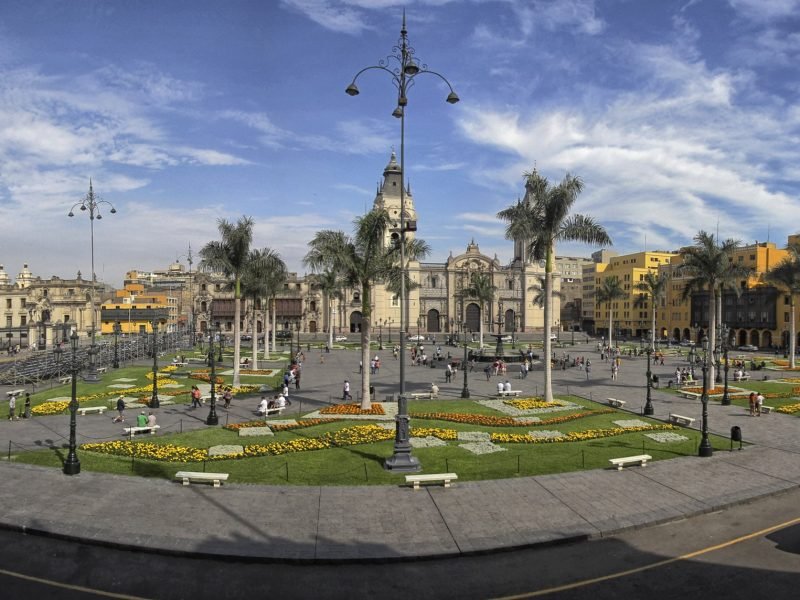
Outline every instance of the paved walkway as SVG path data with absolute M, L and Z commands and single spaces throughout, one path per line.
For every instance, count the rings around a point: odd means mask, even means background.
M 180 553 L 292 560 L 373 560 L 447 556 L 613 534 L 627 528 L 650 525 L 717 509 L 800 486 L 800 419 L 779 413 L 752 419 L 741 408 L 710 405 L 711 431 L 727 436 L 732 425 L 739 425 L 751 446 L 742 451 L 720 452 L 707 459 L 688 457 L 652 463 L 646 469 L 602 470 L 481 482 L 460 482 L 448 489 L 436 486 L 417 491 L 402 486 L 336 487 L 305 487 L 228 484 L 216 489 L 203 485 L 182 486 L 167 480 L 104 475 L 85 471 L 71 478 L 58 471 L 0 461 L 0 526 L 120 546 Z M 589 382 L 583 370 L 554 371 L 557 394 L 568 391 L 603 401 L 610 396 L 626 400 L 626 408 L 638 413 L 643 402 L 644 359 L 624 359 L 618 382 L 610 382 L 610 371 L 588 345 L 573 349 L 572 354 L 585 353 L 594 363 Z M 357 387 L 359 352 L 335 351 L 320 365 L 317 351 L 307 357 L 300 391 L 294 396 L 291 411 L 309 412 L 338 397 L 344 377 Z M 69 420 L 61 416 L 0 423 L 0 449 L 60 445 L 66 441 Z M 445 384 L 443 370 L 407 366 L 408 392 L 418 391 L 437 381 L 443 396 L 458 397 L 464 379 Z M 207 408 L 192 411 L 182 407 L 164 407 L 157 412 L 162 432 L 203 427 Z M 78 420 L 79 441 L 119 439 L 122 429 L 107 416 L 89 415 Z M 680 399 L 654 389 L 653 398 L 658 419 L 673 411 L 700 419 L 700 402 Z M 395 391 L 399 365 L 387 350 L 381 353 L 384 365 L 374 381 L 379 398 Z M 220 421 L 251 419 L 257 400 L 235 399 L 231 412 L 220 411 Z M 497 379 L 487 382 L 483 373 L 470 374 L 469 387 L 474 397 L 493 393 Z M 524 380 L 513 380 L 513 387 L 533 394 L 542 390 L 541 366 Z M 677 363 L 670 359 L 654 371 L 666 382 Z

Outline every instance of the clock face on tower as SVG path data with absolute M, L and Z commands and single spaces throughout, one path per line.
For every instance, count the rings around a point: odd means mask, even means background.
M 539 267 L 544 268 L 546 263 L 545 264 L 545 260 L 539 260 Z

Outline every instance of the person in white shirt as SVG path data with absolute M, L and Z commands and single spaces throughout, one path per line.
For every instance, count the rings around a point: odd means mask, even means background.
M 257 414 L 261 415 L 265 415 L 268 408 L 268 402 L 266 398 L 262 396 L 262 397 L 257 409 Z
M 504 391 L 506 392 L 510 392 L 511 390 L 511 385 L 509 381 L 507 379 L 504 384 Z
M 275 401 L 275 408 L 285 408 L 286 406 L 286 399 L 283 395 L 279 395 L 277 399 Z
M 504 390 L 504 386 L 503 382 L 498 382 L 497 385 L 497 389 L 498 393 L 502 393 Z

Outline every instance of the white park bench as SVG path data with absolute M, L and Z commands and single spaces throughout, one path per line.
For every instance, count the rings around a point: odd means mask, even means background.
M 146 433 L 155 434 L 157 429 L 161 429 L 159 425 L 154 425 L 152 426 L 143 426 L 139 427 L 137 426 L 125 428 L 123 430 L 123 434 L 126 435 L 132 436 L 138 433 Z
M 622 400 L 619 400 L 615 398 L 607 398 L 607 401 L 609 405 L 617 408 L 621 408 L 625 406 L 626 401 Z
M 762 413 L 769 414 L 773 409 L 773 407 L 764 405 L 762 405 L 760 409 L 761 414 Z
M 6 393 L 9 398 L 12 396 L 19 396 L 25 392 L 25 389 L 16 389 L 18 390 L 13 390 L 6 392 Z
M 272 408 L 267 408 L 264 412 L 256 411 L 259 416 L 267 417 L 271 415 L 281 415 L 286 408 L 287 407 L 276 407 Z
M 86 414 L 93 413 L 97 413 L 102 415 L 108 408 L 104 406 L 93 406 L 91 407 L 80 407 L 76 410 L 81 416 L 85 416 Z
M 66 384 L 70 382 L 71 382 L 72 376 L 70 375 L 68 375 L 66 376 L 61 377 L 57 380 L 62 384 Z
M 445 488 L 450 487 L 450 482 L 459 478 L 456 473 L 442 473 L 440 474 L 430 474 L 406 475 L 405 478 L 406 483 L 412 483 L 415 490 L 419 489 L 421 482 L 435 482 L 442 481 Z
M 680 425 L 687 427 L 691 426 L 695 419 L 677 414 L 673 413 L 670 413 L 668 419 L 672 423 Z
M 516 397 L 522 394 L 522 391 L 518 390 L 505 390 L 501 391 L 498 391 L 496 395 L 499 397 L 503 397 L 514 396 Z
M 220 487 L 223 481 L 227 481 L 229 474 L 225 473 L 199 472 L 190 472 L 182 471 L 176 473 L 175 478 L 181 480 L 183 485 L 188 485 L 192 482 L 211 482 L 214 487 Z
M 748 373 L 742 374 L 744 375 L 738 376 L 734 375 L 733 380 L 734 381 L 742 381 L 749 380 L 750 378 L 750 374 Z
M 438 393 L 435 394 L 431 391 L 422 392 L 412 393 L 411 396 L 414 399 L 419 399 L 423 398 L 430 399 L 434 399 L 438 398 Z
M 608 461 L 618 468 L 616 469 L 622 471 L 624 466 L 627 466 L 633 464 L 639 464 L 643 467 L 646 467 L 647 460 L 652 460 L 652 456 L 644 454 L 645 455 L 629 456 L 630 457 L 613 458 Z
M 107 367 L 98 367 L 97 370 L 98 373 L 106 373 L 107 371 Z

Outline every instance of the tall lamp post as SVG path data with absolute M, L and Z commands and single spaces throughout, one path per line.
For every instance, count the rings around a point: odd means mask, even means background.
M 153 361 L 152 370 L 153 382 L 151 400 L 149 404 L 149 408 L 154 409 L 159 408 L 160 406 L 158 395 L 158 371 L 157 358 L 158 354 L 157 347 L 157 335 L 158 321 L 153 319 L 152 324 L 153 347 L 152 348 Z
M 464 339 L 464 357 L 462 366 L 463 372 L 463 386 L 460 397 L 466 399 L 470 399 L 470 392 L 468 388 L 467 378 L 468 366 L 468 342 L 466 333 L 467 329 L 467 323 L 465 322 L 463 323 Z
M 210 409 L 206 421 L 206 425 L 218 425 L 218 417 L 216 411 L 216 403 L 215 378 L 216 380 L 214 342 L 215 332 L 214 328 L 210 326 L 209 335 L 208 361 L 210 366 Z
M 653 351 L 649 345 L 645 350 L 647 357 L 647 370 L 646 374 L 647 378 L 646 399 L 646 403 L 644 407 L 644 415 L 654 415 L 654 409 L 651 400 L 652 377 L 651 368 L 651 355 Z
M 709 384 L 708 379 L 708 351 L 709 341 L 707 336 L 704 336 L 702 341 L 703 353 L 704 353 L 702 370 L 703 376 L 703 388 L 701 400 L 702 402 L 702 437 L 699 449 L 699 457 L 710 457 L 713 453 L 713 449 L 710 443 L 708 435 L 708 388 Z
M 407 405 L 405 397 L 405 336 L 408 327 L 407 318 L 405 239 L 406 229 L 405 182 L 405 165 L 404 161 L 405 139 L 405 109 L 408 103 L 407 92 L 414 85 L 416 77 L 425 74 L 435 75 L 451 89 L 445 101 L 453 105 L 460 100 L 448 80 L 440 73 L 430 70 L 416 58 L 414 48 L 409 46 L 404 12 L 399 41 L 385 59 L 379 60 L 378 64 L 366 67 L 357 72 L 345 91 L 350 97 L 360 94 L 356 82 L 359 76 L 366 71 L 376 69 L 388 73 L 397 91 L 397 105 L 391 114 L 400 120 L 400 222 L 399 243 L 401 275 L 400 282 L 400 378 L 398 408 L 398 414 L 396 418 L 396 437 L 394 453 L 384 464 L 386 470 L 401 471 L 417 471 L 421 469 L 419 461 L 410 455 L 410 444 L 407 439 L 409 418 L 406 412 Z
M 76 207 L 83 211 L 88 211 L 90 222 L 91 260 L 91 344 L 88 352 L 89 360 L 84 378 L 88 382 L 100 382 L 95 358 L 98 353 L 95 337 L 96 333 L 95 284 L 96 280 L 94 262 L 94 220 L 103 219 L 99 208 L 104 204 L 110 207 L 109 213 L 115 214 L 117 209 L 108 201 L 99 199 L 94 193 L 91 178 L 89 191 L 83 200 L 73 205 L 67 217 L 74 217 L 74 211 Z
M 383 323 L 385 322 L 385 318 L 384 320 L 380 320 L 378 321 L 379 329 L 379 338 L 378 336 L 379 344 L 379 350 L 383 350 L 382 335 L 382 331 Z
M 188 313 L 189 327 L 189 331 L 191 347 L 195 347 L 194 315 L 194 304 L 192 280 L 192 274 L 193 256 L 190 242 L 189 245 L 187 254 L 185 255 L 189 268 L 188 273 L 189 295 L 189 309 Z M 184 258 L 184 256 L 179 256 L 177 259 Z
M 121 330 L 119 321 L 115 322 L 113 327 L 114 341 L 114 357 L 112 365 L 112 368 L 117 369 L 119 368 L 118 343 L 118 337 Z
M 64 462 L 63 471 L 64 475 L 75 475 L 80 473 L 80 462 L 77 456 L 76 449 L 76 416 L 78 407 L 77 394 L 77 376 L 80 366 L 77 359 L 78 339 L 77 331 L 73 331 L 70 337 L 71 351 L 71 361 L 70 365 L 71 377 L 71 399 L 69 404 L 70 418 L 69 447 L 68 454 Z

